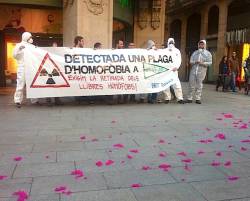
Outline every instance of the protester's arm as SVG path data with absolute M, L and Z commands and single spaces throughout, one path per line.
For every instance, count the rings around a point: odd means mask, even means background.
M 211 64 L 212 66 L 212 57 L 211 53 L 207 51 L 206 59 L 207 60 L 203 62 L 203 65 L 206 67 L 210 66 Z
M 23 49 L 26 47 L 22 45 L 16 45 L 13 51 L 13 57 L 16 59 L 23 53 Z
M 197 62 L 194 60 L 195 52 L 191 55 L 190 60 L 191 67 L 192 66 Z

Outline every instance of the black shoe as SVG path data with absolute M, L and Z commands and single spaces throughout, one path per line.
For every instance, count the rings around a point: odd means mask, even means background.
M 200 100 L 196 100 L 196 104 L 201 104 L 201 101 Z
M 183 102 L 187 103 L 192 103 L 192 100 L 188 100 L 188 99 Z
M 20 103 L 16 103 L 16 106 L 17 108 L 21 108 L 21 104 Z
M 167 104 L 169 103 L 169 100 L 165 100 L 164 103 Z
M 181 104 L 185 104 L 185 101 L 181 100 L 179 100 L 178 103 Z

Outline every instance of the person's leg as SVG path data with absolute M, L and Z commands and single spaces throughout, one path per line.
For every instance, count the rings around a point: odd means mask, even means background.
M 207 68 L 201 68 L 197 75 L 197 88 L 195 98 L 197 104 L 201 104 L 201 100 L 203 85 L 203 81 L 205 78 L 207 70 Z
M 232 72 L 231 77 L 231 88 L 233 92 L 236 92 L 236 76 L 235 72 Z
M 186 103 L 183 101 L 183 97 L 182 88 L 179 78 L 176 83 L 176 84 L 173 85 L 173 90 L 174 88 L 175 95 L 177 99 L 178 103 L 182 104 Z
M 219 75 L 217 80 L 216 91 L 218 91 L 218 89 L 220 86 L 222 82 L 222 77 L 223 76 Z
M 153 93 L 151 98 L 152 98 L 153 103 L 156 103 L 158 93 L 157 95 L 157 93 Z
M 17 81 L 16 90 L 14 96 L 14 103 L 18 106 L 16 107 L 20 107 L 23 100 L 23 92 L 25 85 L 25 74 L 24 69 L 23 67 L 19 67 L 17 73 Z
M 196 79 L 197 75 L 196 77 L 195 72 L 191 72 L 193 71 L 191 70 L 189 78 L 189 86 L 187 98 L 187 102 L 186 100 L 187 103 L 192 102 L 193 98 L 193 95 L 195 91 L 196 85 Z
M 164 100 L 167 105 L 171 99 L 171 96 L 170 87 L 168 88 L 167 89 L 163 91 L 164 95 Z

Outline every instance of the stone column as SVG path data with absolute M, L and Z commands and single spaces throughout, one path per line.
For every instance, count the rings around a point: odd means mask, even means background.
M 219 4 L 219 23 L 218 32 L 217 49 L 217 61 L 215 65 L 218 66 L 221 58 L 226 54 L 226 50 L 225 35 L 227 29 L 227 25 L 228 9 L 228 1 L 226 0 L 221 0 Z M 217 73 L 219 72 L 214 72 Z
M 204 9 L 201 13 L 201 28 L 200 39 L 205 39 L 207 35 L 208 29 L 208 7 L 207 5 L 202 9 Z
M 186 54 L 186 39 L 187 23 L 187 19 L 188 18 L 184 17 L 180 20 L 182 21 L 181 26 L 181 47 L 180 49 L 182 57 L 182 62 L 181 66 L 179 70 L 179 76 L 182 81 L 184 81 L 188 79 L 188 75 L 186 75 L 187 73 L 185 72 L 188 72 L 187 67 L 188 69 Z
M 64 3 L 63 22 L 64 46 L 72 46 L 74 38 L 77 35 L 83 36 L 85 41 L 85 47 L 92 48 L 95 42 L 101 42 L 104 48 L 112 48 L 113 19 L 113 0 L 101 0 L 99 4 L 94 4 L 89 0 L 68 0 L 64 1 L 70 3 Z

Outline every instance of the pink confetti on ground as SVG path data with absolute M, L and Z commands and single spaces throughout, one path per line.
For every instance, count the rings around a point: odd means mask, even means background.
M 157 142 L 160 144 L 164 144 L 165 142 L 165 140 L 163 139 L 161 139 Z
M 45 158 L 48 159 L 49 159 L 49 155 L 46 155 Z
M 226 167 L 230 167 L 232 163 L 231 161 L 228 161 L 224 163 L 225 168 Z
M 217 133 L 215 136 L 215 138 L 217 138 L 221 140 L 225 140 L 226 138 L 224 133 Z
M 138 188 L 142 187 L 142 184 L 138 183 L 134 183 L 136 184 L 131 184 L 131 187 L 134 188 Z
M 170 167 L 171 169 L 171 165 L 166 163 L 162 163 L 164 164 L 160 164 L 158 167 L 164 171 L 168 171 L 169 169 Z
M 80 178 L 84 176 L 84 174 L 82 170 L 76 169 L 78 170 L 74 170 L 71 172 L 72 173 L 70 174 L 75 176 L 75 179 Z
M 229 176 L 228 179 L 230 181 L 235 181 L 239 179 L 239 177 L 237 176 Z
M 61 193 L 68 196 L 72 194 L 72 192 L 70 190 L 68 191 L 65 192 L 65 191 Z
M 196 153 L 199 155 L 201 155 L 205 153 L 203 150 L 200 150 Z
M 191 168 L 186 164 L 185 163 L 184 170 L 185 170 L 190 172 L 191 170 Z
M 238 128 L 241 129 L 248 129 L 248 125 L 247 124 L 243 124 Z
M 233 118 L 233 115 L 231 113 L 227 113 L 223 115 L 225 119 L 226 118 Z
M 3 180 L 7 179 L 7 176 L 3 175 L 0 175 L 0 180 Z
M 248 149 L 244 147 L 240 147 L 242 148 L 239 150 L 243 151 L 247 151 Z
M 221 163 L 217 161 L 213 161 L 211 164 L 211 166 L 212 166 L 216 167 L 221 165 Z
M 205 139 L 203 140 L 202 140 L 197 141 L 203 144 L 208 144 L 214 141 L 211 139 Z
M 85 140 L 86 138 L 86 136 L 80 136 L 80 140 Z
M 187 155 L 187 153 L 185 152 L 180 152 L 178 153 L 177 154 L 177 155 L 186 157 Z
M 241 140 L 241 143 L 250 143 L 250 139 L 245 139 L 247 140 Z
M 104 166 L 103 165 L 102 161 L 97 161 L 96 164 L 97 168 L 98 167 Z
M 191 163 L 192 161 L 193 160 L 189 158 L 187 159 L 182 159 L 181 161 L 185 163 Z
M 161 157 L 166 157 L 167 156 L 166 152 L 160 152 L 159 155 Z
M 100 141 L 96 138 L 94 138 L 90 141 L 95 142 Z
M 134 153 L 139 153 L 139 150 L 137 149 L 130 149 L 129 152 Z
M 228 148 L 233 148 L 235 146 L 233 145 L 228 145 Z
M 133 156 L 128 154 L 127 157 L 129 159 L 133 159 Z
M 113 164 L 115 162 L 112 160 L 107 160 L 105 164 L 107 166 L 109 166 Z
M 59 186 L 55 188 L 54 191 L 57 192 L 61 192 L 66 190 L 68 188 L 65 186 Z
M 222 152 L 216 152 L 216 156 L 221 157 L 222 156 Z
M 111 123 L 116 123 L 116 120 L 112 120 Z
M 224 120 L 221 118 L 216 118 L 216 120 L 220 121 Z
M 114 144 L 113 147 L 118 148 L 124 148 L 124 145 L 122 144 Z
M 23 158 L 20 156 L 16 156 L 18 157 L 14 157 L 13 160 L 16 161 L 21 161 Z
M 212 130 L 208 128 L 204 129 L 207 131 L 211 131 Z
M 21 191 L 14 192 L 13 195 L 18 196 L 18 197 L 17 201 L 24 201 L 28 199 L 28 195 L 25 191 L 19 190 Z
M 144 171 L 149 170 L 152 168 L 148 166 L 144 166 L 143 165 L 142 170 L 146 170 Z

